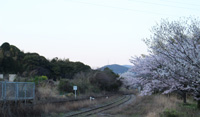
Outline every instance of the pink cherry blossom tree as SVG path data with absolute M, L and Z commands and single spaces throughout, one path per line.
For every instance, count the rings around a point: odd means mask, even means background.
M 184 102 L 186 102 L 186 92 L 191 92 L 194 96 L 194 97 L 199 103 L 199 99 L 200 93 L 199 95 L 200 77 L 200 27 L 199 23 L 200 23 L 197 19 L 188 18 L 184 18 L 177 21 L 174 21 L 170 22 L 166 20 L 163 20 L 160 25 L 157 26 L 153 28 L 154 33 L 152 37 L 150 39 L 146 39 L 147 44 L 149 45 L 149 48 L 155 55 L 163 57 L 164 59 L 163 65 L 164 63 L 165 65 L 164 71 L 162 67 L 163 72 L 168 73 L 166 74 L 168 75 L 164 74 L 165 75 L 159 74 L 163 76 L 170 77 L 175 81 L 177 82 L 175 87 L 177 91 L 181 91 L 184 98 Z
M 150 55 L 145 56 L 141 57 L 135 57 L 130 60 L 134 65 L 131 71 L 137 73 L 136 78 L 137 76 L 137 83 L 139 82 L 143 87 L 142 95 L 147 95 L 158 92 L 161 92 L 165 94 L 169 93 L 174 92 L 180 93 L 183 97 L 186 103 L 186 93 L 191 93 L 198 102 L 198 106 L 200 109 L 200 23 L 197 19 L 191 18 L 184 18 L 177 21 L 162 20 L 161 23 L 153 27 L 152 31 L 153 33 L 150 38 L 144 40 L 149 47 Z M 132 82 L 133 84 L 136 82 Z M 130 81 L 129 84 L 130 86 Z

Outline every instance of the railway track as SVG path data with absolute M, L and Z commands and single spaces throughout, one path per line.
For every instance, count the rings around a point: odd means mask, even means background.
M 62 103 L 69 102 L 82 101 L 87 100 L 90 98 L 88 97 L 83 97 L 85 98 L 73 99 L 56 99 L 50 100 L 52 99 L 48 100 L 42 100 L 35 103 L 34 105 L 46 104 L 51 103 Z M 113 94 L 106 94 L 108 95 L 100 96 L 91 96 L 94 97 L 96 99 L 105 98 L 106 96 L 110 97 L 115 95 Z
M 98 107 L 94 108 L 79 112 L 66 115 L 65 117 L 70 117 L 77 116 L 75 117 L 79 116 L 81 117 L 88 116 L 86 117 L 90 116 L 95 115 L 101 112 L 109 110 L 125 103 L 129 101 L 130 99 L 131 101 L 132 96 L 130 95 L 125 95 L 111 102 Z

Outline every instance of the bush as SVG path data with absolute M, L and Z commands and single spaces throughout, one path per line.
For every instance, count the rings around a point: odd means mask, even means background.
M 61 80 L 60 81 L 58 87 L 58 91 L 59 89 L 60 93 L 73 92 L 73 84 L 71 83 L 70 82 L 68 79 L 63 79 Z
M 91 93 L 91 92 L 95 93 L 99 93 L 100 91 L 100 90 L 96 85 L 91 83 L 90 80 L 90 78 L 94 76 L 94 72 L 90 71 L 92 72 L 85 72 L 87 73 L 82 72 L 75 75 L 73 80 L 71 81 L 72 83 L 73 84 L 77 86 L 78 88 L 77 92 L 80 93 Z
M 48 80 L 48 77 L 46 76 L 37 76 L 32 79 L 31 80 L 33 83 L 34 81 L 36 85 L 37 84 L 43 81 Z
M 162 112 L 161 117 L 181 117 L 181 114 L 177 112 L 177 111 L 173 109 L 167 109 L 169 108 L 165 109 L 163 113 Z
M 73 86 L 77 86 L 78 88 L 77 93 L 85 94 L 92 93 L 98 93 L 101 91 L 118 91 L 122 83 L 120 82 L 122 81 L 117 80 L 118 76 L 119 75 L 114 74 L 111 70 L 107 70 L 107 69 L 103 71 L 98 71 L 82 72 L 78 73 L 70 80 L 66 79 L 60 80 L 60 82 L 58 88 L 61 93 L 67 93 L 74 92 L 73 90 Z
M 189 104 L 191 103 L 185 103 L 187 104 L 184 103 L 179 106 L 182 106 L 185 108 L 192 109 L 197 109 L 197 104 L 193 103 Z
M 75 95 L 72 93 L 68 93 L 64 95 L 67 97 L 73 97 Z
M 30 80 L 27 81 L 29 82 L 33 82 L 37 85 L 43 81 L 48 80 L 48 77 L 46 76 L 35 76 L 35 77 L 30 79 Z M 26 82 L 26 79 L 25 80 Z
M 93 78 L 91 78 L 91 83 L 99 87 L 101 90 L 106 91 L 118 91 L 122 84 L 122 82 L 116 78 L 118 78 L 118 75 L 117 75 L 110 70 L 108 69 L 103 70 L 105 71 L 101 71 L 97 72 Z

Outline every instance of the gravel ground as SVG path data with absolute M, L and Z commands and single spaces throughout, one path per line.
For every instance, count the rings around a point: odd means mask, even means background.
M 130 104 L 134 101 L 135 97 L 135 95 L 131 95 L 131 99 L 127 102 L 121 105 L 120 105 L 117 107 L 110 109 L 110 110 L 99 113 L 95 116 L 93 117 L 116 117 L 116 115 L 113 115 L 109 113 L 112 112 L 116 110 L 117 109 L 121 109 Z

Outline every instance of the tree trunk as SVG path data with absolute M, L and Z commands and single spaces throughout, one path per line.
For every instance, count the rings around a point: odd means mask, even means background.
M 200 109 L 200 100 L 198 100 L 197 103 L 197 108 Z
M 186 99 L 187 97 L 186 96 L 186 92 L 183 92 L 183 103 L 187 103 Z

